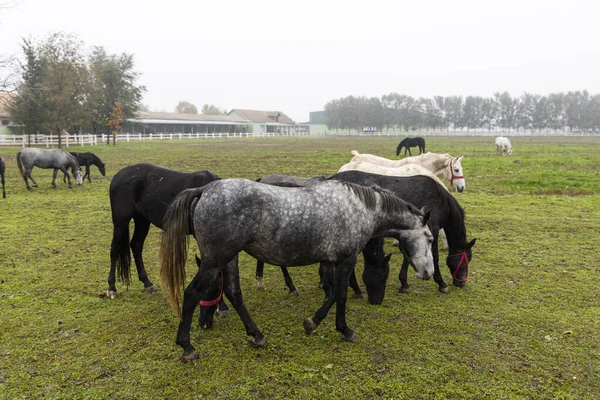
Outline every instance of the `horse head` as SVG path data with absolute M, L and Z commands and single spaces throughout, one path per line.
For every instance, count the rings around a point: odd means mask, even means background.
M 471 249 L 477 240 L 474 239 L 467 243 L 464 249 L 450 249 L 449 253 L 446 259 L 446 263 L 452 275 L 454 287 L 463 287 L 466 283 L 468 279 L 468 265 L 472 258 L 472 253 Z
M 78 169 L 73 171 L 73 176 L 75 180 L 77 185 L 82 185 L 83 181 L 81 170 L 82 169 Z
M 463 171 L 461 163 L 463 156 L 457 156 L 459 157 L 452 158 L 450 162 L 450 173 L 451 177 L 450 180 L 452 185 L 456 188 L 457 192 L 463 192 L 466 187 L 466 183 L 464 178 Z
M 425 280 L 429 279 L 434 274 L 434 266 L 433 257 L 431 249 L 433 240 L 433 236 L 427 224 L 430 217 L 430 211 L 423 208 L 420 212 L 421 216 L 419 224 L 411 229 L 401 230 L 394 236 L 399 242 L 400 247 L 414 269 L 418 278 Z
M 105 164 L 102 164 L 98 165 L 98 168 L 102 176 L 106 176 Z
M 384 255 L 383 242 L 383 238 L 375 238 L 368 241 L 363 250 L 364 267 L 362 276 L 367 292 L 369 304 L 381 304 L 384 298 L 387 280 L 389 275 L 389 260 L 393 254 Z

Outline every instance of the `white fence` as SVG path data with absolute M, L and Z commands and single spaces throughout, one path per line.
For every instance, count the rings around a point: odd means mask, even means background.
M 153 140 L 213 139 L 234 138 L 250 138 L 284 136 L 357 136 L 367 137 L 380 136 L 396 136 L 400 137 L 411 136 L 422 136 L 426 137 L 439 136 L 469 136 L 473 137 L 486 136 L 600 136 L 600 134 L 588 132 L 567 133 L 559 131 L 527 132 L 473 131 L 427 132 L 423 131 L 399 132 L 389 132 L 385 131 L 379 132 L 351 133 L 340 131 L 339 132 L 290 134 L 272 133 L 255 134 L 251 133 L 223 133 L 219 132 L 207 133 L 158 133 L 152 134 L 132 133 L 121 133 L 117 135 L 117 142 L 129 142 Z M 58 146 L 58 137 L 54 135 L 9 135 L 0 135 L 0 146 L 12 146 L 27 147 L 31 146 L 53 148 Z M 62 143 L 65 147 L 95 145 L 107 143 L 108 136 L 104 134 L 99 135 L 85 134 L 62 135 Z
M 149 133 L 145 134 L 139 133 L 119 133 L 116 138 L 117 142 L 128 142 L 152 140 L 211 139 L 234 138 L 265 137 L 284 136 L 307 136 L 307 133 L 302 134 L 264 133 L 259 134 L 247 133 L 229 133 L 214 132 L 210 133 Z M 58 137 L 55 135 L 22 135 L 0 135 L 0 146 L 14 146 L 27 147 L 31 146 L 53 148 L 58 146 Z M 99 135 L 85 134 L 73 134 L 71 135 L 63 135 L 61 139 L 62 143 L 65 147 L 76 146 L 96 145 L 100 144 L 107 143 L 108 135 L 104 134 Z

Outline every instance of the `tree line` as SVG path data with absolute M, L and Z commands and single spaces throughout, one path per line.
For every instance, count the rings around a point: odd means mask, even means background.
M 532 132 L 546 130 L 575 132 L 579 131 L 596 132 L 600 131 L 600 94 L 592 95 L 585 90 L 551 93 L 546 96 L 524 92 L 520 97 L 512 97 L 508 92 L 494 93 L 492 97 L 470 96 L 440 96 L 415 98 L 405 94 L 392 93 L 377 97 L 361 97 L 349 96 L 328 102 L 325 106 L 328 129 L 351 130 L 360 130 L 366 127 L 373 127 L 380 131 L 384 129 L 425 130 L 490 130 L 500 129 L 510 131 L 524 130 Z
M 58 32 L 41 41 L 24 38 L 21 47 L 23 54 L 16 67 L 20 76 L 12 90 L 14 95 L 6 105 L 15 123 L 23 125 L 25 133 L 29 135 L 48 131 L 57 133 L 60 145 L 63 130 L 79 127 L 90 127 L 95 135 L 99 127 L 106 126 L 116 132 L 124 120 L 133 117 L 140 106 L 145 87 L 138 83 L 140 74 L 134 70 L 134 56 L 126 53 L 118 54 L 109 54 L 104 47 L 95 46 L 86 54 L 83 44 L 75 35 Z

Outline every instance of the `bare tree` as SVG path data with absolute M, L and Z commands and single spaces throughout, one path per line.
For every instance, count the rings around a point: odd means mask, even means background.
M 179 101 L 175 109 L 175 113 L 179 113 L 198 114 L 198 110 L 196 106 L 190 102 L 188 101 Z

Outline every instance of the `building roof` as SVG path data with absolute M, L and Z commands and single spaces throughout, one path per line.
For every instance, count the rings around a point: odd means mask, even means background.
M 232 109 L 227 115 L 232 115 L 233 112 L 249 121 L 257 123 L 276 123 L 284 125 L 294 125 L 295 123 L 292 119 L 280 111 L 266 111 L 256 110 L 236 109 Z
M 179 113 L 157 112 L 150 112 L 138 111 L 136 114 L 136 118 L 132 119 L 133 121 L 147 123 L 179 123 L 202 124 L 212 123 L 213 124 L 233 124 L 231 125 L 247 123 L 247 121 L 238 117 L 226 115 L 213 115 L 197 114 Z

